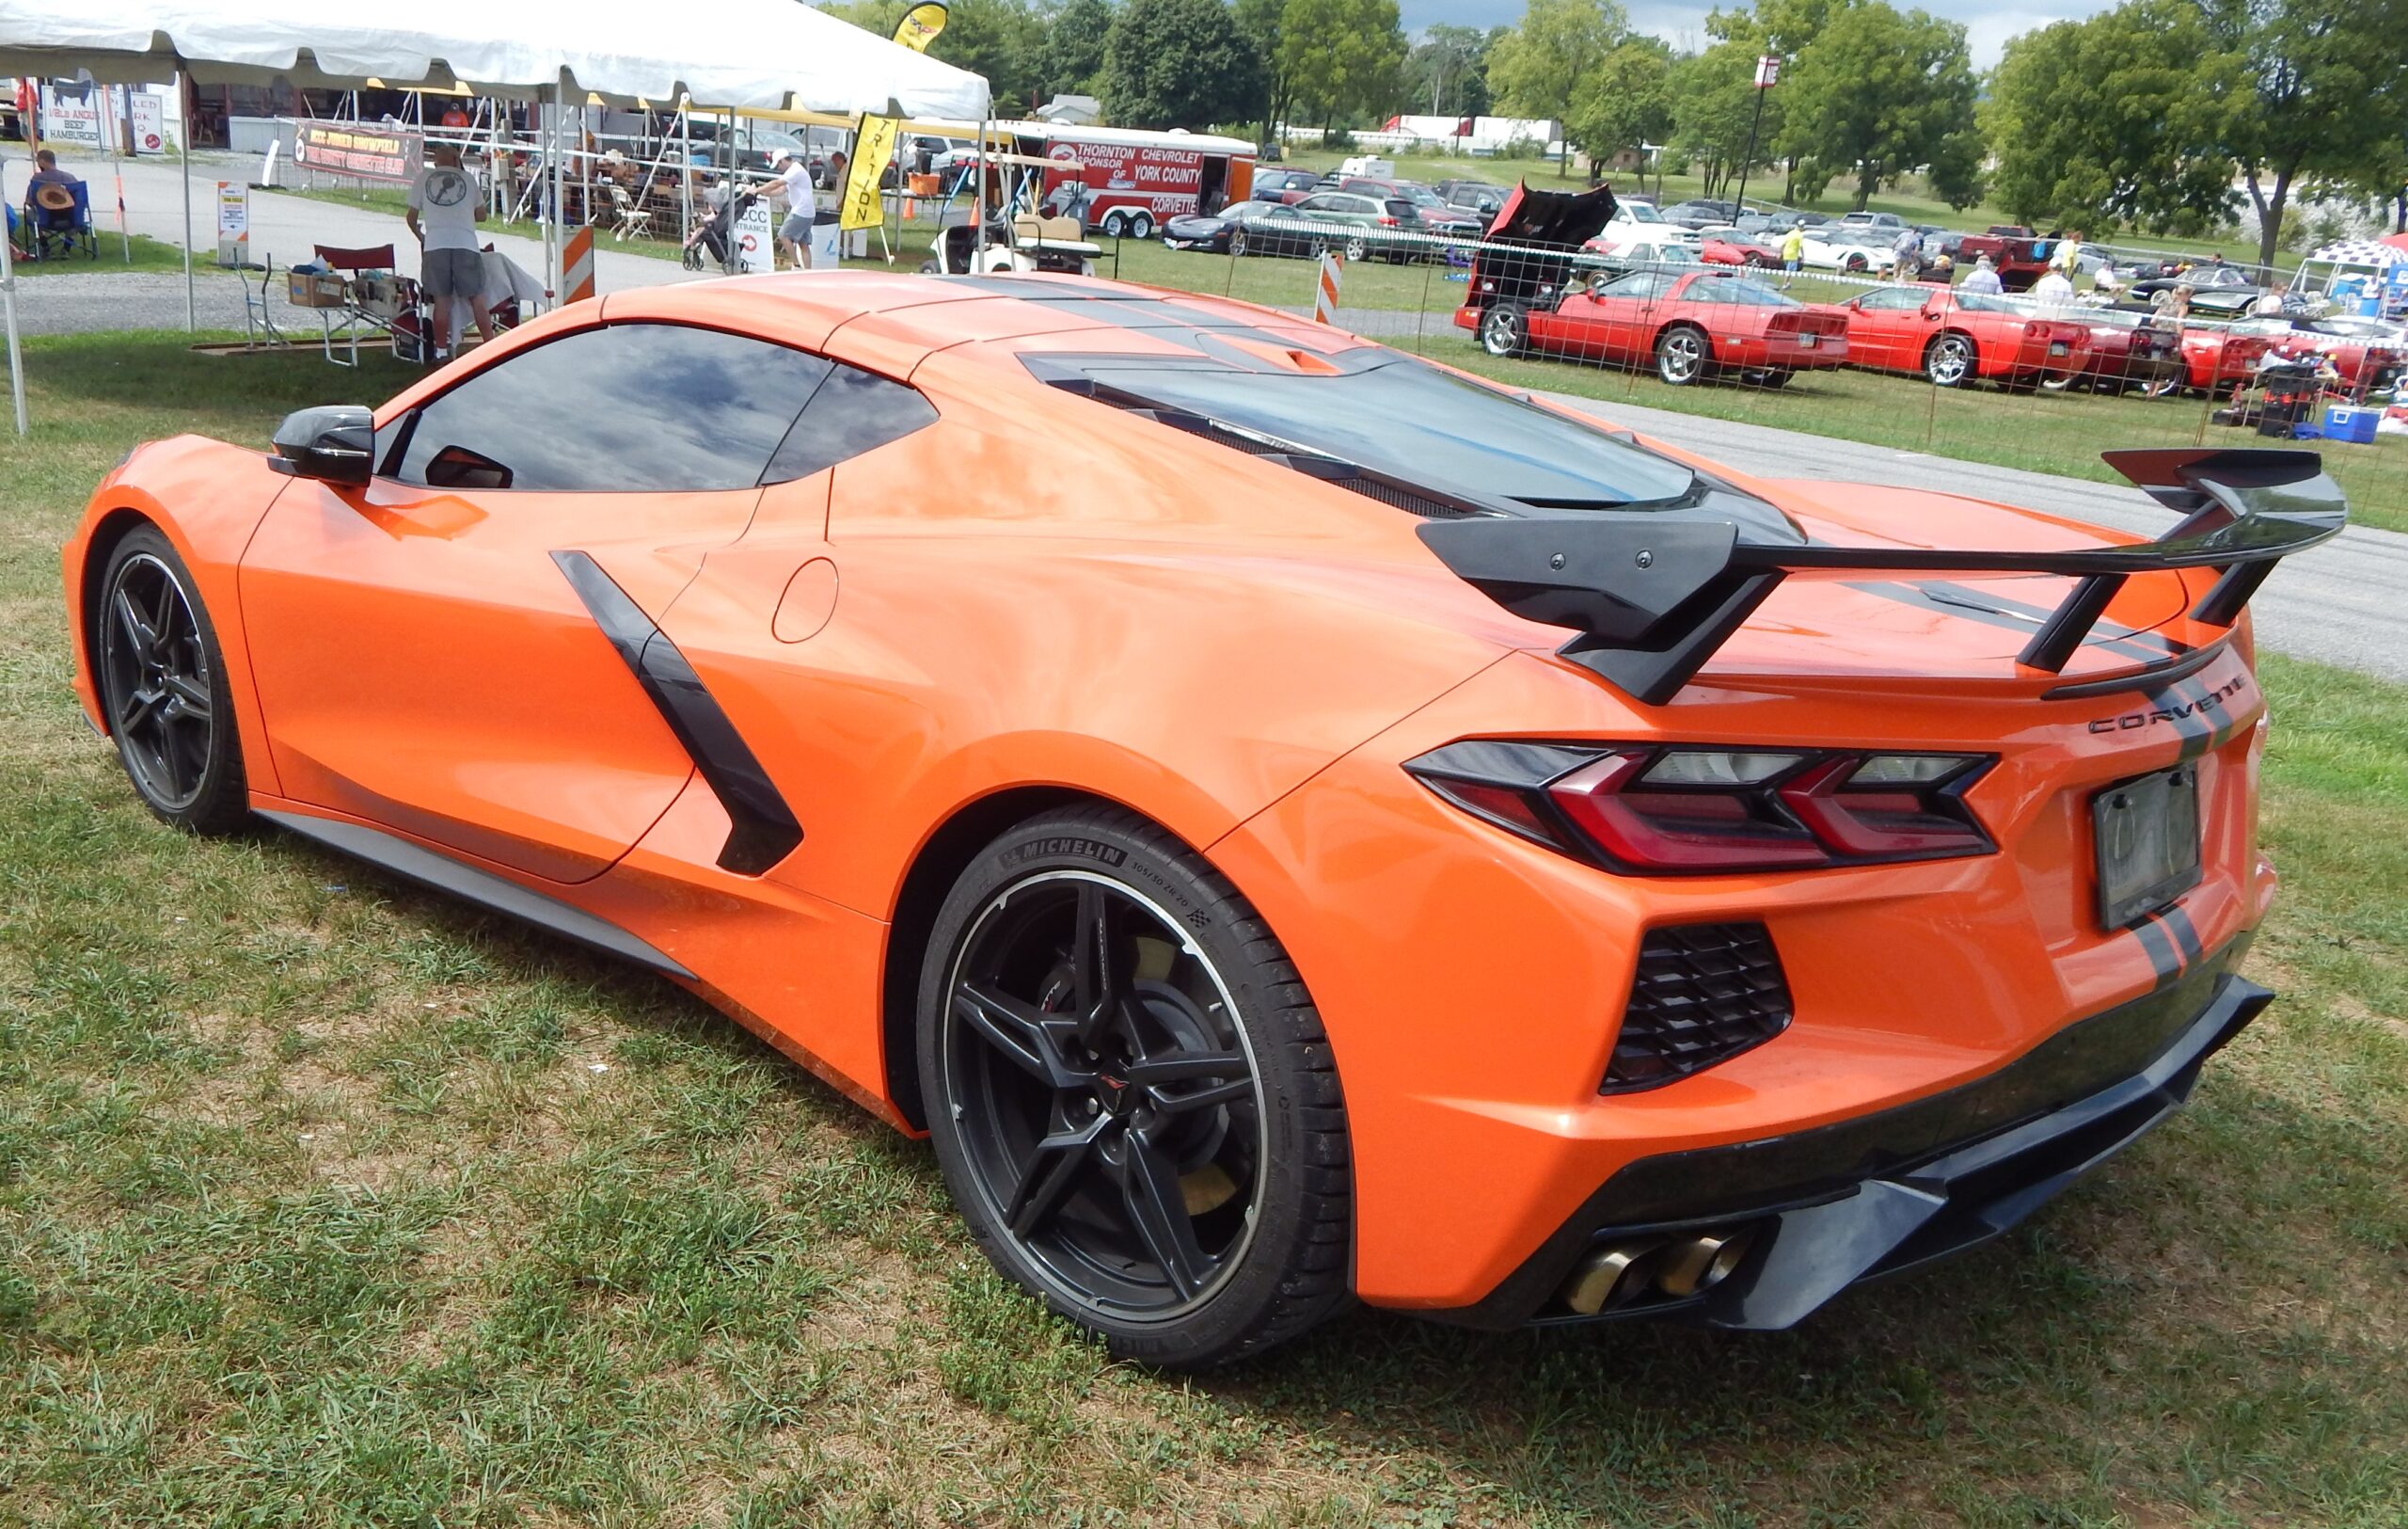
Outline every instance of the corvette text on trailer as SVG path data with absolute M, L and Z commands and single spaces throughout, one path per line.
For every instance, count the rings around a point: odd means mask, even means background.
M 295 414 L 265 454 L 190 437 L 144 446 L 102 483 L 65 553 L 79 697 L 154 812 L 200 832 L 254 817 L 647 966 L 720 1006 L 899 1128 L 927 1132 L 969 1227 L 1005 1273 L 1131 1357 L 1185 1365 L 1228 1360 L 1303 1331 L 1346 1298 L 1484 1327 L 1655 1314 L 1723 1328 L 1783 1328 L 1846 1289 L 1990 1239 L 2162 1119 L 2269 996 L 2235 972 L 2274 889 L 2255 832 L 2264 721 L 2244 604 L 2279 558 L 2337 533 L 2345 508 L 2313 453 L 2176 449 L 2112 457 L 2170 513 L 2153 543 L 1952 495 L 1744 477 L 1561 409 L 1262 308 L 1074 279 L 825 273 L 618 294 L 531 322 L 383 406 Z

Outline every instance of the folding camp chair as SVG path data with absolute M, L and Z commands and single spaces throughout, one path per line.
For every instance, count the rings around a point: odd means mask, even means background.
M 608 188 L 614 214 L 613 239 L 623 242 L 627 239 L 650 237 L 652 233 L 652 215 L 649 210 L 637 204 L 626 188 L 614 183 Z
M 284 335 L 275 321 L 272 302 L 273 257 L 270 253 L 263 263 L 242 262 L 233 266 L 245 297 L 246 349 L 260 349 L 292 345 L 292 341 Z M 259 280 L 256 291 L 249 279 L 250 273 L 258 273 Z
M 362 327 L 393 335 L 396 356 L 402 355 L 405 336 L 414 352 L 404 359 L 416 359 L 416 338 L 426 331 L 417 313 L 417 283 L 393 279 L 396 296 L 386 311 L 386 305 L 372 306 L 363 300 L 364 274 L 394 272 L 395 246 L 388 244 L 377 247 L 351 247 L 313 246 L 317 262 L 326 272 L 338 274 L 342 279 L 341 296 L 335 302 L 309 304 L 318 310 L 322 324 L 322 347 L 329 363 L 356 367 L 358 336 Z M 340 357 L 333 348 L 334 330 L 339 327 L 343 330 L 348 353 Z
M 40 261 L 80 253 L 95 260 L 98 254 L 97 232 L 90 216 L 88 185 L 79 181 L 62 187 L 51 183 L 35 187 L 29 214 L 33 231 L 33 258 Z M 62 207 L 48 206 L 46 193 L 64 190 L 69 204 Z

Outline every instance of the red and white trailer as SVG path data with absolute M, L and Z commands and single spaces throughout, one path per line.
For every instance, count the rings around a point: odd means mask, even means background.
M 1005 121 L 993 128 L 1009 138 L 1014 152 L 1046 162 L 1038 194 L 1041 210 L 1049 215 L 1077 215 L 1089 230 L 1147 239 L 1170 216 L 1214 209 L 1245 199 L 1250 193 L 1257 146 L 1245 140 L 1202 134 L 1055 124 L 1043 121 Z

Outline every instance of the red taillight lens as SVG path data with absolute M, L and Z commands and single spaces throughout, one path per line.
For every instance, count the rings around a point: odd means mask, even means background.
M 1962 799 L 1962 791 L 1994 760 L 1984 756 L 1645 745 L 1576 745 L 1469 740 L 1411 760 L 1406 768 L 1436 794 L 1476 816 L 1569 854 L 1643 875 L 1811 868 L 1984 853 L 1995 848 Z

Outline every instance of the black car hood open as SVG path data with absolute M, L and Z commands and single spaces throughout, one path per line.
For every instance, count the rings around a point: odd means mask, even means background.
M 1579 194 L 1534 190 L 1522 183 L 1510 194 L 1488 231 L 1489 240 L 1573 250 L 1602 232 L 1615 213 L 1619 202 L 1605 185 Z

